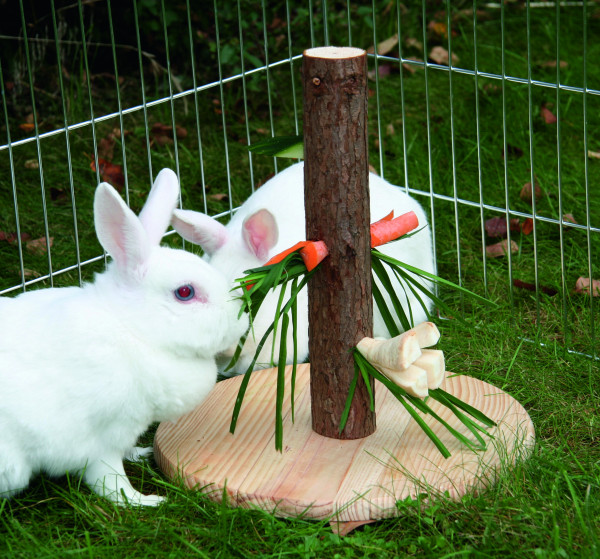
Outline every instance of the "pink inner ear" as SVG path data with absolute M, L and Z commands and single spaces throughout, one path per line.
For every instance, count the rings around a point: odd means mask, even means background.
M 249 249 L 255 254 L 258 259 L 266 261 L 270 250 L 277 243 L 278 237 L 278 228 L 275 220 L 272 214 L 266 209 L 261 209 L 250 216 L 243 222 L 243 237 Z

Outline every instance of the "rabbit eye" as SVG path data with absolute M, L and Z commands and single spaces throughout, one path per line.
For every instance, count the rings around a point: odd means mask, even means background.
M 181 301 L 188 301 L 194 297 L 195 293 L 194 287 L 188 284 L 178 287 L 174 292 L 177 299 Z

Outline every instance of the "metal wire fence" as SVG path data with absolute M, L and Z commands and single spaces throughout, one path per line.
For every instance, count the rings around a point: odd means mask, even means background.
M 444 276 L 492 297 L 506 300 L 514 315 L 531 316 L 538 330 L 548 314 L 557 314 L 556 322 L 541 339 L 557 340 L 587 354 L 596 355 L 594 286 L 574 299 L 575 280 L 600 278 L 596 264 L 599 236 L 596 158 L 600 147 L 593 133 L 600 96 L 600 75 L 592 66 L 599 47 L 592 39 L 600 22 L 597 2 L 534 2 L 403 4 L 397 1 L 334 2 L 312 0 L 300 6 L 287 0 L 275 2 L 129 2 L 125 7 L 109 1 L 68 3 L 51 2 L 46 12 L 22 0 L 7 10 L 0 31 L 0 86 L 2 93 L 0 156 L 0 295 L 11 295 L 35 286 L 72 285 L 86 280 L 106 259 L 93 235 L 91 200 L 95 183 L 118 180 L 128 203 L 135 205 L 163 165 L 175 169 L 182 183 L 182 205 L 220 217 L 229 214 L 268 175 L 287 163 L 254 156 L 243 147 L 267 136 L 301 133 L 299 64 L 304 48 L 335 43 L 370 48 L 371 161 L 376 171 L 420 199 L 428 209 L 438 264 Z M 488 248 L 497 241 L 489 231 L 494 216 L 504 223 L 505 249 L 499 260 Z M 535 193 L 526 201 L 516 195 L 525 181 Z

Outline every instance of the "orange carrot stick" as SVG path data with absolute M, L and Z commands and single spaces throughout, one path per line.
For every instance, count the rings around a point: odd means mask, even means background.
M 287 256 L 292 253 L 306 246 L 310 241 L 300 241 L 293 246 L 273 256 L 269 261 L 263 265 L 266 266 L 279 263 Z
M 410 211 L 394 219 L 388 220 L 381 220 L 371 225 L 371 248 L 382 245 L 394 240 L 418 227 L 418 219 L 415 213 Z
M 391 211 L 391 212 L 376 222 L 375 221 L 372 225 L 371 223 L 371 227 L 376 224 L 379 223 L 389 221 L 393 219 L 394 217 L 394 210 Z
M 300 253 L 308 272 L 312 271 L 328 254 L 328 250 L 327 247 L 323 241 L 316 241 L 312 242 L 308 242 L 300 251 Z

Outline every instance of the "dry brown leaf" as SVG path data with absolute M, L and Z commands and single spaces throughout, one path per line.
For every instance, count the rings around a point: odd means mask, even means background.
M 405 39 L 405 46 L 408 48 L 414 48 L 420 51 L 424 50 L 423 49 L 423 43 L 415 38 L 411 37 Z
M 27 169 L 39 169 L 39 163 L 38 159 L 30 159 L 25 161 L 24 166 Z
M 579 277 L 576 282 L 575 287 L 575 293 L 580 293 L 589 295 L 591 291 L 591 293 L 594 298 L 600 296 L 600 280 L 592 279 L 583 277 Z
M 523 186 L 520 193 L 520 198 L 527 203 L 532 204 L 532 186 L 530 182 L 526 182 Z M 542 190 L 536 182 L 534 192 L 535 190 L 535 197 L 536 201 L 539 200 L 542 195 Z
M 563 222 L 569 222 L 575 224 L 577 224 L 578 223 L 574 217 L 571 213 L 568 213 L 563 215 Z
M 588 158 L 596 159 L 600 159 L 600 152 L 589 150 L 587 151 Z
M 431 21 L 427 27 L 430 35 L 440 38 L 448 38 L 448 31 L 446 23 L 438 21 Z
M 523 223 L 522 228 L 522 232 L 524 235 L 528 235 L 533 231 L 534 223 L 532 218 L 526 218 Z
M 444 48 L 440 46 L 436 46 L 431 49 L 429 54 L 429 58 L 434 62 L 441 65 L 449 65 L 449 55 L 448 51 Z M 459 62 L 459 58 L 452 52 L 452 64 L 455 65 Z
M 216 194 L 212 194 L 208 195 L 208 198 L 211 199 L 218 201 L 224 201 L 228 200 L 228 195 L 225 193 L 214 193 Z
M 41 276 L 42 275 L 38 272 L 34 270 L 26 268 L 24 268 L 23 271 L 23 275 L 25 279 L 32 278 L 37 278 Z
M 117 164 L 115 164 L 100 158 L 98 160 L 99 173 L 102 180 L 108 182 L 120 192 L 121 192 L 125 183 L 125 179 L 122 166 Z M 94 159 L 91 160 L 90 167 L 94 173 L 96 170 L 96 164 Z
M 553 114 L 551 110 L 547 108 L 545 104 L 543 104 L 540 109 L 540 113 L 546 124 L 555 124 L 557 121 L 557 117 Z
M 485 221 L 485 229 L 488 236 L 493 237 L 498 237 L 502 238 L 507 236 L 507 227 L 505 218 L 496 216 Z M 521 232 L 521 227 L 520 222 L 518 218 L 511 218 L 509 222 L 510 230 L 514 232 Z
M 386 135 L 391 136 L 395 135 L 395 129 L 393 123 L 389 123 L 386 127 Z
M 52 247 L 53 241 L 53 237 L 48 237 L 48 243 L 45 236 L 37 239 L 30 240 L 25 243 L 26 249 L 32 254 L 37 255 L 41 255 L 46 254 L 49 247 Z
M 486 254 L 488 257 L 495 258 L 505 256 L 508 252 L 509 248 L 509 244 L 507 238 L 495 244 L 486 246 Z M 510 253 L 516 253 L 519 249 L 517 243 L 511 239 L 510 246 Z
M 407 62 L 403 62 L 402 65 L 403 68 L 412 74 L 414 74 L 415 73 L 417 69 L 423 69 L 423 65 L 421 64 L 411 64 Z M 405 60 L 411 60 L 417 62 L 423 63 L 424 61 L 418 57 L 410 56 L 409 57 L 405 57 Z
M 399 40 L 398 38 L 398 34 L 394 34 L 394 35 L 378 43 L 377 48 L 377 55 L 385 55 L 392 51 L 398 44 Z M 367 50 L 367 53 L 374 54 L 375 50 L 374 46 L 370 46 Z
M 556 68 L 557 63 L 556 60 L 549 60 L 551 61 L 547 61 L 540 64 L 540 67 L 551 68 Z M 559 63 L 560 68 L 563 69 L 567 67 L 568 67 L 568 62 L 564 61 L 565 60 L 560 60 Z

